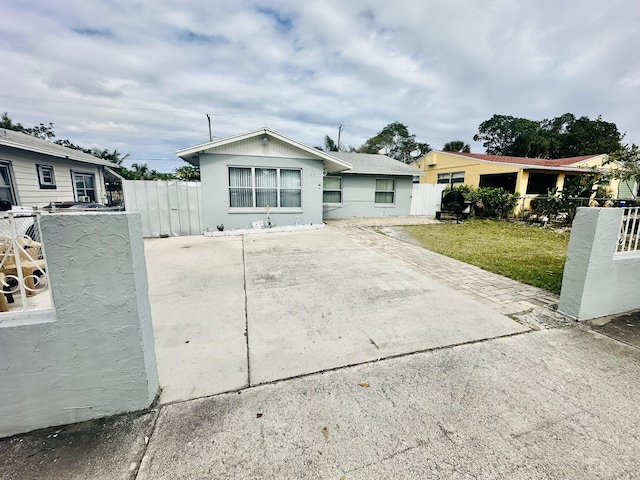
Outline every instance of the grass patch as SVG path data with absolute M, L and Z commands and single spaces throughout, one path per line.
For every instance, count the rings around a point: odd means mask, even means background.
M 418 240 L 424 248 L 448 256 L 524 283 L 545 289 L 556 294 L 560 293 L 563 272 L 570 232 L 559 232 L 534 226 L 497 221 L 474 219 L 460 224 L 448 223 L 408 226 L 404 229 Z

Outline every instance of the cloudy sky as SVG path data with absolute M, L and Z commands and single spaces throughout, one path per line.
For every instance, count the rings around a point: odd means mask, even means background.
M 325 0 L 320 1 L 234 0 L 76 0 L 44 1 L 4 0 L 0 17 L 0 110 L 25 126 L 53 122 L 57 136 L 87 147 L 115 149 L 129 155 L 128 163 L 145 163 L 158 171 L 169 171 L 183 163 L 175 155 L 175 150 L 208 141 L 207 113 L 211 118 L 214 138 L 234 135 L 265 126 L 311 146 L 322 145 L 326 133 L 337 140 L 338 126 L 344 125 L 342 142 L 356 147 L 394 120 L 406 124 L 418 140 L 438 149 L 447 141 L 458 139 L 471 143 L 473 152 L 483 152 L 482 146 L 471 141 L 480 123 L 497 113 L 539 120 L 570 112 L 616 123 L 628 140 L 640 143 L 640 4 L 635 0 Z

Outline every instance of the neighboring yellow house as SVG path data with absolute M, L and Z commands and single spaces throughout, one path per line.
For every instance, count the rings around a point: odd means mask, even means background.
M 550 160 L 546 159 L 515 157 L 468 153 L 432 151 L 417 161 L 413 165 L 427 173 L 420 178 L 420 183 L 440 184 L 444 183 L 454 186 L 463 184 L 474 187 L 501 187 L 512 193 L 518 192 L 521 197 L 531 197 L 545 194 L 556 187 L 562 191 L 566 179 L 592 172 L 593 167 L 602 170 L 616 168 L 615 163 L 605 164 L 609 156 L 604 154 Z M 613 180 L 608 186 L 613 196 L 617 197 L 619 180 Z M 527 201 L 524 208 L 528 207 Z

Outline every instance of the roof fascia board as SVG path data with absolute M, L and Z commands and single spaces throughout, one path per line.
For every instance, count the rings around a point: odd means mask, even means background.
M 112 175 L 122 181 L 126 179 L 125 178 L 108 166 L 104 166 L 105 170 L 109 172 Z
M 184 157 L 213 148 L 218 148 L 233 143 L 241 141 L 260 135 L 266 134 L 285 143 L 287 143 L 313 155 L 314 157 L 331 162 L 345 169 L 350 169 L 354 167 L 351 164 L 345 161 L 339 159 L 326 153 L 291 139 L 267 128 L 262 128 L 257 130 L 215 141 L 179 150 L 175 154 L 186 160 Z
M 600 157 L 606 157 L 606 154 L 593 155 L 570 164 L 554 166 L 547 166 L 506 162 L 496 161 L 474 157 L 471 157 L 463 155 L 458 155 L 458 152 L 431 151 L 425 157 L 431 153 L 435 152 L 454 156 L 461 159 L 473 160 L 494 165 L 504 165 L 515 166 L 523 168 L 542 168 L 561 169 L 566 167 L 571 168 L 571 166 Z M 578 166 L 573 168 L 579 168 Z
M 379 171 L 354 170 L 348 170 L 340 173 L 351 174 L 381 175 L 398 176 L 418 176 L 427 174 L 424 171 L 416 170 L 416 172 L 403 172 Z

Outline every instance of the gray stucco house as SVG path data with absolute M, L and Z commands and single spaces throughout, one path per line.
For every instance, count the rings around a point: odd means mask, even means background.
M 295 141 L 267 128 L 262 128 L 247 133 L 183 149 L 176 152 L 181 159 L 200 167 L 202 187 L 202 202 L 204 227 L 214 231 L 217 225 L 224 225 L 225 229 L 250 228 L 254 222 L 270 222 L 277 226 L 321 223 L 324 218 L 332 218 L 409 215 L 413 178 L 421 172 L 387 156 L 338 152 L 325 152 Z

